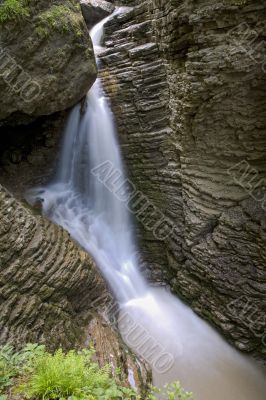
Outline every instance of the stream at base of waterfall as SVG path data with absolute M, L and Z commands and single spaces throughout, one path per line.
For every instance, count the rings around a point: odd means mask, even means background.
M 88 94 L 86 112 L 82 114 L 79 104 L 72 110 L 66 128 L 58 165 L 54 179 L 46 186 L 33 189 L 28 196 L 29 202 L 34 202 L 37 198 L 42 200 L 44 214 L 54 222 L 64 227 L 79 244 L 94 257 L 95 261 L 116 297 L 121 307 L 119 322 L 120 331 L 124 340 L 132 350 L 149 362 L 153 371 L 154 385 L 161 386 L 168 382 L 179 381 L 185 389 L 193 392 L 195 400 L 265 400 L 266 386 L 263 373 L 250 359 L 242 355 L 225 342 L 219 334 L 178 299 L 164 289 L 155 289 L 148 286 L 138 269 L 134 233 L 129 213 L 124 203 L 100 177 L 107 173 L 106 166 L 112 166 L 115 171 L 119 171 L 117 178 L 122 182 L 126 180 L 113 116 L 103 91 L 100 79 L 98 79 Z M 92 29 L 91 35 L 96 53 L 100 51 L 104 25 L 111 16 L 103 20 Z M 123 12 L 123 9 L 117 9 L 115 13 Z

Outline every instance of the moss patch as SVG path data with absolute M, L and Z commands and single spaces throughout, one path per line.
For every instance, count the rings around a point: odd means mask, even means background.
M 63 34 L 70 33 L 75 35 L 75 37 L 82 36 L 84 25 L 82 16 L 81 16 L 79 4 L 72 0 L 67 0 L 62 4 L 54 4 L 49 7 L 49 3 L 43 11 L 45 4 L 36 2 L 36 0 L 4 0 L 0 5 L 0 24 L 4 25 L 6 23 L 24 21 L 28 16 L 32 18 L 27 20 L 34 25 L 35 31 L 39 37 L 43 38 L 48 37 L 54 32 Z
M 80 10 L 76 8 L 70 0 L 64 5 L 54 5 L 47 10 L 39 14 L 36 29 L 37 34 L 41 37 L 48 37 L 51 33 L 55 31 L 63 34 L 68 33 L 73 33 L 77 36 L 82 36 L 82 23 L 83 21 L 79 12 L 77 11 Z
M 30 10 L 28 6 L 28 0 L 4 0 L 2 4 L 0 6 L 0 24 L 3 24 L 10 21 L 18 21 L 24 19 L 30 15 Z

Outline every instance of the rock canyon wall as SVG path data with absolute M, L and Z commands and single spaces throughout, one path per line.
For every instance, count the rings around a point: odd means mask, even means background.
M 128 189 L 136 195 L 129 205 L 138 222 L 137 230 L 144 259 L 153 271 L 164 271 L 159 278 L 169 282 L 173 291 L 191 304 L 195 311 L 211 322 L 237 347 L 265 360 L 265 319 L 266 265 L 266 218 L 265 157 L 266 151 L 265 74 L 265 20 L 266 6 L 264 1 L 212 0 L 193 1 L 187 0 L 124 1 L 131 8 L 107 23 L 105 31 L 105 50 L 101 55 L 101 74 L 115 114 L 124 155 L 131 181 Z M 154 226 L 162 216 L 174 227 L 162 241 Z

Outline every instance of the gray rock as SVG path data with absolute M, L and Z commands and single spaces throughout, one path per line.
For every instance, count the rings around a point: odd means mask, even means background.
M 114 5 L 109 2 L 102 0 L 82 0 L 80 1 L 82 13 L 87 24 L 89 28 L 90 28 L 97 23 L 109 15 L 114 11 L 115 7 Z

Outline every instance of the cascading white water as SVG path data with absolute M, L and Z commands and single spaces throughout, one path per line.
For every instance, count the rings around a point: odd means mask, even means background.
M 37 195 L 43 199 L 43 212 L 54 221 L 67 229 L 71 234 L 86 250 L 92 254 L 117 297 L 119 301 L 124 302 L 129 299 L 144 294 L 147 290 L 144 281 L 137 270 L 135 257 L 136 251 L 133 240 L 128 211 L 115 194 L 110 189 L 111 182 L 116 180 L 116 187 L 125 180 L 121 156 L 117 140 L 113 117 L 103 93 L 101 83 L 98 78 L 87 97 L 87 112 L 81 116 L 80 104 L 76 106 L 71 112 L 66 129 L 64 142 L 58 168 L 54 182 L 43 190 L 37 190 Z M 101 182 L 97 174 L 103 169 L 103 164 L 107 161 L 116 174 L 110 178 L 109 188 Z M 106 18 L 92 29 L 91 36 L 95 47 L 99 50 L 103 27 L 108 18 Z M 91 172 L 95 171 L 95 175 Z
M 79 104 L 72 110 L 67 126 L 57 172 L 54 181 L 45 187 L 34 189 L 30 195 L 31 202 L 41 197 L 44 212 L 50 219 L 67 229 L 75 240 L 81 244 L 94 258 L 121 305 L 121 314 L 119 320 L 120 329 L 125 341 L 138 353 L 152 365 L 155 384 L 161 385 L 172 380 L 180 380 L 187 390 L 193 391 L 196 400 L 263 400 L 266 388 L 262 374 L 251 361 L 234 350 L 211 328 L 180 301 L 165 290 L 149 288 L 139 272 L 135 255 L 136 251 L 129 214 L 118 193 L 125 178 L 113 117 L 103 92 L 99 78 L 88 94 L 86 112 L 82 116 Z M 99 50 L 104 25 L 108 17 L 92 29 L 91 34 L 95 49 Z M 108 173 L 108 168 L 113 171 L 106 181 L 101 180 L 101 175 Z

